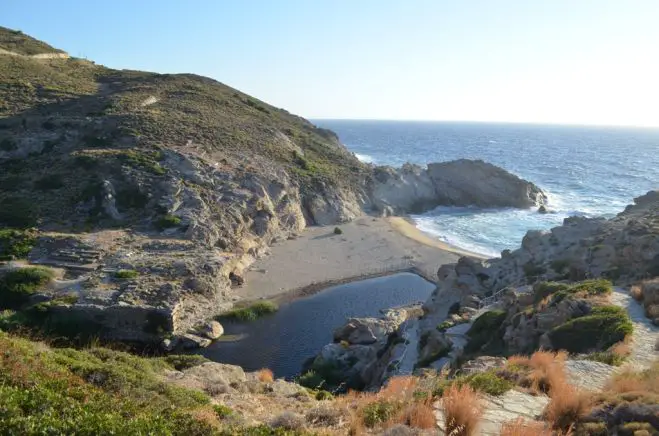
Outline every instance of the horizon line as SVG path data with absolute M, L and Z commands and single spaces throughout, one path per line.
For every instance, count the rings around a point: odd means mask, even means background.
M 357 118 L 323 117 L 309 117 L 308 120 L 327 121 L 367 121 L 390 122 L 446 123 L 483 124 L 501 124 L 524 125 L 549 126 L 580 127 L 599 127 L 622 128 L 657 129 L 659 129 L 659 124 L 655 125 L 616 124 L 588 123 L 551 122 L 529 121 L 501 121 L 465 120 L 437 119 L 399 119 L 377 118 Z

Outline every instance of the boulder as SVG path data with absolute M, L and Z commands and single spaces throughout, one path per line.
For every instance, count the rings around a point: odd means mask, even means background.
M 188 333 L 183 335 L 179 337 L 179 346 L 185 350 L 188 350 L 200 348 L 205 348 L 209 346 L 212 342 L 210 339 Z
M 209 339 L 214 340 L 220 338 L 224 333 L 224 328 L 219 322 L 215 321 L 209 321 L 203 325 L 198 329 L 198 333 L 204 336 Z

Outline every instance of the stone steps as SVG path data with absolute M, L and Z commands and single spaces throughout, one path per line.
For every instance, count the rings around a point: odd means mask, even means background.
M 83 272 L 89 272 L 94 271 L 98 268 L 98 264 L 84 264 L 70 263 L 54 260 L 47 259 L 49 260 L 42 260 L 34 263 L 36 264 L 54 267 L 57 268 L 62 268 L 74 271 Z

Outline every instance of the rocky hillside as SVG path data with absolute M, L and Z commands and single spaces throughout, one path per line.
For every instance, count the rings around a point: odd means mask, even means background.
M 48 314 L 72 324 L 71 331 L 89 330 L 127 340 L 152 340 L 170 334 L 184 335 L 203 320 L 230 308 L 234 301 L 230 285 L 242 282 L 243 271 L 273 243 L 293 236 L 307 225 L 346 222 L 365 213 L 400 213 L 448 204 L 472 204 L 526 207 L 541 204 L 545 196 L 539 188 L 499 168 L 478 161 L 462 161 L 431 165 L 419 180 L 410 180 L 406 169 L 378 168 L 362 164 L 341 144 L 334 133 L 215 81 L 191 74 L 161 74 L 108 68 L 74 57 L 19 32 L 0 27 L 0 231 L 1 257 L 57 268 L 47 286 L 39 285 L 36 299 L 51 299 Z

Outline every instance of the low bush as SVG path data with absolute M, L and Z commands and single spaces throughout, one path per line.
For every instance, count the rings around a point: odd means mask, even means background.
M 343 230 L 341 228 L 337 227 L 335 227 L 333 231 L 334 234 L 339 235 L 343 234 Z
M 589 351 L 606 349 L 617 343 L 622 341 L 633 332 L 633 325 L 626 311 L 618 306 L 603 306 L 594 308 L 589 315 L 573 319 L 551 330 L 548 334 L 553 348 L 559 350 L 565 350 L 572 353 L 584 353 Z
M 2 229 L 0 232 L 0 261 L 2 258 L 11 259 L 18 259 L 27 257 L 37 240 L 37 231 L 9 229 Z
M 401 409 L 401 403 L 384 399 L 381 399 L 366 405 L 362 410 L 362 414 L 363 422 L 367 427 L 372 428 L 393 418 Z
M 161 230 L 170 228 L 177 227 L 181 224 L 181 218 L 170 214 L 168 214 L 163 216 L 156 221 L 156 227 Z
M 507 316 L 507 312 L 503 310 L 493 310 L 484 313 L 476 319 L 467 333 L 469 340 L 464 350 L 469 353 L 481 350 L 486 344 L 494 339 L 500 339 L 501 335 L 500 328 Z
M 18 269 L 10 270 L 0 277 L 0 308 L 16 308 L 27 302 L 32 295 L 38 290 L 47 284 L 53 279 L 54 275 L 53 271 L 49 269 L 40 267 L 28 267 Z
M 555 294 L 556 292 L 568 290 L 571 287 L 568 285 L 563 283 L 551 282 L 541 282 L 533 285 L 534 300 L 535 304 L 539 303 L 549 296 Z
M 220 320 L 230 320 L 244 322 L 254 321 L 259 318 L 274 313 L 278 310 L 278 306 L 272 302 L 266 301 L 258 302 L 246 307 L 236 308 L 222 314 L 217 317 Z
M 135 270 L 129 269 L 121 269 L 113 273 L 113 277 L 116 279 L 121 280 L 133 279 L 139 276 L 139 272 Z
M 167 368 L 162 360 L 136 357 L 129 354 L 101 348 L 80 351 L 69 349 L 54 349 L 0 332 L 0 401 L 2 408 L 0 415 L 0 427 L 5 434 L 125 434 L 211 435 L 219 433 L 215 428 L 195 418 L 187 412 L 208 404 L 209 398 L 200 393 L 168 385 L 159 380 L 158 370 Z
M 206 362 L 210 361 L 201 355 L 191 354 L 188 355 L 169 355 L 163 358 L 164 362 L 168 365 L 179 371 L 182 371 L 189 368 L 200 365 Z
M 457 377 L 453 379 L 449 379 L 441 380 L 435 387 L 432 395 L 439 396 L 443 395 L 446 390 L 453 386 L 468 386 L 475 391 L 481 392 L 495 396 L 500 396 L 514 387 L 514 383 L 498 375 L 495 370 L 488 371 Z
M 213 407 L 215 413 L 219 419 L 224 419 L 232 415 L 233 415 L 233 410 L 229 407 L 225 405 L 218 404 L 214 404 Z

